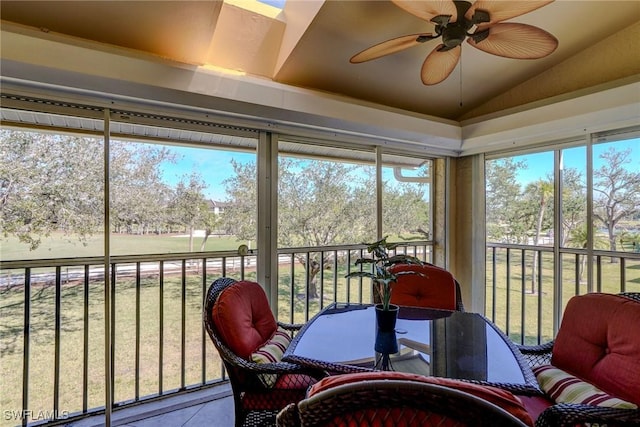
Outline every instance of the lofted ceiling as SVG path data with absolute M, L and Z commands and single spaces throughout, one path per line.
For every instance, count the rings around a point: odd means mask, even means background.
M 346 97 L 356 103 L 372 103 L 417 114 L 458 121 L 551 101 L 575 93 L 587 93 L 640 78 L 640 1 L 558 0 L 537 10 L 509 20 L 541 27 L 560 41 L 557 50 L 543 59 L 529 60 L 508 59 L 488 54 L 464 43 L 460 62 L 446 81 L 427 87 L 420 81 L 420 69 L 426 56 L 440 42 L 433 40 L 401 52 L 361 64 L 350 64 L 350 57 L 371 45 L 406 34 L 432 32 L 435 26 L 414 16 L 387 0 L 288 0 L 283 10 L 249 0 L 197 1 L 22 1 L 1 0 L 0 11 L 3 27 L 36 28 L 45 37 L 65 38 L 76 43 L 90 43 L 96 49 L 123 49 L 129 55 L 152 55 L 193 66 L 213 67 L 273 80 L 279 83 Z

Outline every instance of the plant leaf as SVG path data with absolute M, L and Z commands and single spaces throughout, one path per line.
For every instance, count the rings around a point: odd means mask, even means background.
M 355 272 L 352 272 L 344 276 L 346 277 L 344 278 L 361 277 L 367 277 L 373 279 L 371 280 L 376 280 L 378 276 L 370 272 L 359 271 Z

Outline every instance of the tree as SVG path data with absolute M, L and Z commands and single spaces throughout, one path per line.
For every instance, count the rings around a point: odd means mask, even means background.
M 197 226 L 203 225 L 209 214 L 209 205 L 203 194 L 203 189 L 207 187 L 199 174 L 195 172 L 188 176 L 183 176 L 176 187 L 173 198 L 169 206 L 172 218 L 175 222 L 184 226 L 189 235 L 189 251 L 193 252 L 193 242 L 194 232 Z
M 243 164 L 231 159 L 231 164 L 234 174 L 229 178 L 225 179 L 222 183 L 224 185 L 227 196 L 227 205 L 224 212 L 221 216 L 221 225 L 227 234 L 235 235 L 238 240 L 251 240 L 256 238 L 256 234 L 257 220 L 256 216 L 257 208 L 257 180 L 255 163 L 251 162 Z
M 363 185 L 366 180 L 358 176 L 356 167 L 332 161 L 312 161 L 283 158 L 279 162 L 278 203 L 278 244 L 287 247 L 309 247 L 358 242 L 376 232 L 368 219 L 375 210 L 375 200 L 362 193 Z M 307 261 L 307 257 L 297 257 L 298 262 L 306 268 L 309 279 L 308 293 L 311 298 L 318 298 L 316 277 L 322 265 L 328 265 L 330 254 L 326 254 L 323 260 L 318 252 Z
M 217 229 L 221 222 L 220 216 L 209 210 L 207 213 L 207 211 L 203 212 L 203 217 L 202 221 L 204 228 L 205 233 L 200 247 L 200 251 L 204 251 L 205 249 L 208 238 L 213 232 L 213 231 Z
M 425 199 L 425 192 L 429 190 L 424 184 L 409 182 L 394 182 L 384 181 L 382 184 L 383 192 L 382 196 L 383 218 L 383 234 L 388 235 L 392 233 L 398 234 L 399 237 L 406 240 L 417 238 L 429 239 L 429 215 L 430 211 L 429 203 Z M 430 171 L 424 166 L 417 170 L 416 176 L 426 176 Z
M 103 141 L 98 138 L 70 135 L 2 130 L 0 134 L 2 142 L 0 161 L 0 223 L 4 236 L 14 235 L 33 250 L 39 246 L 43 237 L 47 237 L 53 232 L 62 232 L 83 242 L 91 235 L 102 231 L 104 224 L 103 216 L 104 206 Z M 111 222 L 115 232 L 145 233 L 154 228 L 158 231 L 167 225 L 166 210 L 169 199 L 169 188 L 161 179 L 161 164 L 175 160 L 167 148 L 112 140 L 110 148 L 110 208 Z
M 111 141 L 110 156 L 111 222 L 115 232 L 144 234 L 152 231 L 159 232 L 167 223 L 169 218 L 166 214 L 168 205 L 172 196 L 172 189 L 162 181 L 161 165 L 175 162 L 175 156 L 165 147 L 154 146 L 143 144 L 135 144 L 119 141 Z
M 586 223 L 583 223 L 582 225 L 571 230 L 568 237 L 568 243 L 575 247 L 586 249 L 588 245 L 588 232 Z M 593 248 L 597 248 L 601 249 L 606 247 L 607 243 L 602 237 L 594 235 L 593 238 Z M 583 275 L 585 270 L 587 259 L 586 255 L 579 255 L 580 262 L 579 281 L 583 281 Z
M 368 236 L 375 227 L 370 222 L 361 220 L 364 211 L 368 213 L 375 209 L 375 199 L 366 199 L 355 189 L 362 188 L 363 180 L 357 176 L 355 167 L 341 163 L 328 161 L 308 161 L 283 158 L 279 162 L 278 203 L 279 229 L 278 244 L 287 247 L 310 246 L 323 246 L 331 244 L 339 244 L 352 243 Z
M 562 171 L 562 234 L 560 242 L 560 246 L 565 247 L 570 241 L 570 236 L 574 231 L 584 226 L 586 218 L 586 194 L 585 190 L 586 186 L 583 181 L 582 175 L 576 168 L 568 168 Z
M 518 169 L 525 169 L 527 166 L 525 161 L 516 161 L 512 158 L 503 158 L 486 162 L 486 217 L 488 238 L 495 241 L 520 242 L 526 234 L 526 228 L 520 215 L 518 207 L 521 200 L 521 188 L 516 175 Z
M 366 169 L 338 162 L 281 158 L 279 162 L 278 201 L 278 245 L 288 247 L 312 247 L 343 244 L 366 241 L 375 238 L 375 175 Z M 242 165 L 233 162 L 234 176 L 224 182 L 229 199 L 229 207 L 221 217 L 226 231 L 244 240 L 253 240 L 256 234 L 254 215 L 256 210 L 255 193 L 256 186 L 255 167 L 253 163 Z M 383 200 L 392 208 L 385 216 L 391 217 L 390 226 L 399 234 L 425 226 L 428 207 L 417 191 L 410 186 L 384 186 Z M 305 269 L 309 277 L 309 297 L 317 297 L 316 277 L 322 265 L 330 265 L 328 252 L 324 259 L 320 259 L 320 253 L 315 253 L 307 260 L 305 256 L 296 259 Z
M 553 206 L 553 182 L 551 178 L 540 179 L 527 185 L 525 189 L 525 202 L 528 201 L 527 206 L 530 217 L 534 220 L 533 245 L 538 246 L 540 237 L 546 219 L 546 229 L 552 224 L 552 220 L 548 214 L 547 207 L 549 205 Z M 536 293 L 536 272 L 538 264 L 538 250 L 533 252 L 531 272 L 531 293 Z
M 75 234 L 82 241 L 88 236 L 101 229 L 103 222 L 103 177 L 101 156 L 95 153 L 102 153 L 102 140 L 93 138 L 7 130 L 2 130 L 0 134 L 2 140 L 0 158 L 0 224 L 4 236 L 14 235 L 33 250 L 39 246 L 43 237 L 47 237 L 54 231 L 61 230 L 68 235 Z
M 607 229 L 610 251 L 617 251 L 615 235 L 616 227 L 621 219 L 630 218 L 640 210 L 640 171 L 627 170 L 626 165 L 631 163 L 631 148 L 619 152 L 615 148 L 611 147 L 599 156 L 603 161 L 602 166 L 594 171 L 595 182 L 594 187 L 594 209 L 593 214 Z M 610 262 L 617 262 L 617 258 L 612 258 Z

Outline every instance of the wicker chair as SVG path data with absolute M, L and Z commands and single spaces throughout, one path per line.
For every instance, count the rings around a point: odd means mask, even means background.
M 339 385 L 322 391 L 296 404 L 290 404 L 278 414 L 276 426 L 281 427 L 308 427 L 377 426 L 382 425 L 431 427 L 432 426 L 525 427 L 526 424 L 503 409 L 483 399 L 455 389 L 439 385 L 412 381 L 391 379 L 361 381 Z
M 619 409 L 589 405 L 560 403 L 552 406 L 543 411 L 536 421 L 536 427 L 570 427 L 588 425 L 604 425 L 608 427 L 625 426 L 633 426 L 640 427 L 640 410 L 624 409 Z M 552 355 L 555 340 L 535 346 L 526 346 L 522 345 L 518 347 L 524 358 L 532 368 L 538 366 L 551 364 Z M 618 295 L 640 302 L 640 293 L 625 292 Z
M 246 298 L 240 304 L 236 303 L 231 308 L 230 312 L 248 311 L 243 320 L 250 325 L 262 322 L 273 325 L 274 333 L 276 325 L 287 330 L 292 334 L 302 326 L 276 322 L 271 313 L 264 291 L 256 292 L 256 284 L 252 282 L 239 282 L 229 278 L 221 278 L 214 281 L 209 288 L 204 305 L 203 318 L 204 326 L 219 353 L 229 377 L 233 392 L 235 411 L 235 426 L 274 426 L 277 412 L 291 402 L 297 402 L 304 398 L 307 388 L 325 375 L 324 372 L 306 369 L 294 364 L 281 362 L 273 363 L 254 363 L 251 358 L 239 356 L 223 338 L 233 322 L 225 321 L 223 326 L 216 323 L 218 306 L 216 304 L 224 293 L 231 290 L 227 296 L 235 294 L 240 298 Z M 274 386 L 270 387 L 265 385 L 263 379 L 265 374 L 274 374 L 278 376 Z M 268 305 L 262 309 L 263 316 L 272 318 L 255 319 L 256 305 Z M 251 292 L 247 292 L 251 284 Z
M 392 272 L 405 270 L 422 272 L 422 275 L 402 275 L 398 277 L 391 296 L 391 303 L 403 306 L 408 306 L 465 311 L 461 296 L 460 284 L 450 272 L 432 264 L 424 262 L 420 265 L 416 264 L 398 264 L 390 268 Z M 374 295 L 374 303 L 380 303 L 377 291 Z

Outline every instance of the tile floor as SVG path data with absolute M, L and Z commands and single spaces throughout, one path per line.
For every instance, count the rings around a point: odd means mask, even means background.
M 180 396 L 175 396 L 112 412 L 112 426 L 127 427 L 198 427 L 202 426 L 221 427 L 234 427 L 234 409 L 230 386 L 226 384 L 205 390 L 197 391 Z M 104 415 L 98 415 L 81 420 L 65 424 L 65 427 L 103 427 L 105 422 Z

